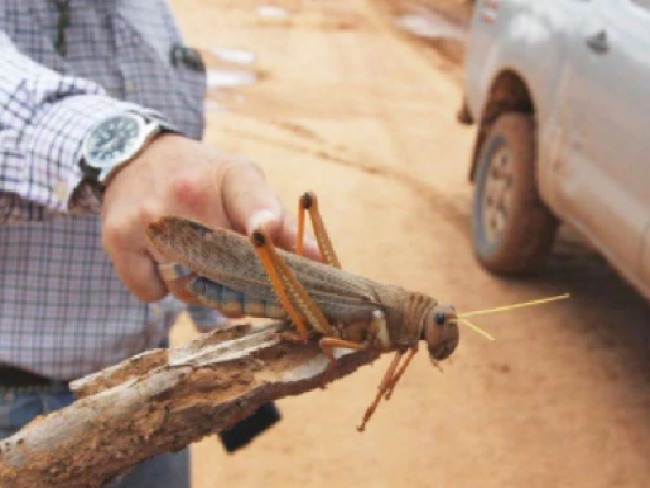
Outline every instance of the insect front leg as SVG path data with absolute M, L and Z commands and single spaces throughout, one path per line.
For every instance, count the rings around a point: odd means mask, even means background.
M 400 367 L 395 373 L 391 379 L 386 390 L 385 395 L 385 399 L 389 400 L 394 390 L 396 385 L 409 365 L 418 350 L 418 346 L 416 345 L 410 349 L 404 361 Z
M 367 423 L 376 410 L 382 397 L 389 401 L 395 387 L 417 352 L 418 348 L 417 345 L 408 349 L 408 353 L 404 350 L 398 350 L 395 355 L 379 386 L 375 397 L 373 401 L 366 411 L 361 423 L 357 428 L 360 432 L 364 430 Z M 407 356 L 400 366 L 401 358 L 405 355 Z
M 356 429 L 360 432 L 364 431 L 367 423 L 376 410 L 381 399 L 389 388 L 400 361 L 404 353 L 401 351 L 397 351 L 386 372 L 378 388 L 378 391 L 372 403 L 366 410 L 361 423 Z

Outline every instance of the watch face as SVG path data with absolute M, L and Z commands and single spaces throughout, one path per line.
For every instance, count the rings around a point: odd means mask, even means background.
M 93 167 L 102 168 L 110 167 L 131 157 L 138 146 L 142 134 L 142 122 L 136 117 L 128 115 L 117 115 L 104 120 L 92 130 L 87 139 L 84 154 L 87 163 Z

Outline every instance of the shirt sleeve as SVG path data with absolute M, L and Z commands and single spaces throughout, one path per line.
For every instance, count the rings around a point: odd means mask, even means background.
M 79 165 L 83 141 L 93 124 L 118 111 L 145 109 L 132 104 L 109 97 L 102 87 L 87 79 L 59 74 L 35 62 L 18 51 L 7 35 L 0 30 L 0 126 L 0 224 L 19 221 L 42 220 L 54 214 L 82 211 L 89 208 L 87 202 L 75 208 L 73 193 L 80 185 L 83 175 Z

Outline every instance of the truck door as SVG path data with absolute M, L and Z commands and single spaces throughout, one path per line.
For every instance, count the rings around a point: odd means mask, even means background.
M 568 208 L 568 215 L 591 239 L 600 244 L 605 252 L 632 280 L 639 283 L 643 240 L 650 217 L 650 73 L 650 0 L 593 0 L 592 10 L 585 20 L 582 31 L 573 36 L 570 59 L 567 113 L 569 124 L 566 134 L 566 156 L 563 160 L 563 176 L 557 186 L 563 202 Z

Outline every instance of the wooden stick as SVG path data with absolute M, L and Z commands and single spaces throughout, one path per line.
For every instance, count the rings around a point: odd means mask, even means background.
M 68 407 L 36 420 L 14 435 L 0 441 L 0 486 L 25 487 L 99 487 L 143 460 L 168 451 L 177 451 L 209 434 L 228 428 L 252 413 L 265 403 L 282 397 L 304 393 L 350 373 L 378 358 L 379 352 L 366 350 L 343 355 L 332 368 L 317 342 L 301 343 L 279 342 L 274 323 L 258 327 L 239 325 L 218 330 L 177 348 L 149 352 L 75 382 L 72 386 L 80 398 Z

